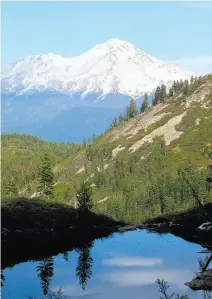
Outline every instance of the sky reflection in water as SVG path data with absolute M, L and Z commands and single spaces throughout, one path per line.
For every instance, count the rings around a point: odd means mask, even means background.
M 116 299 L 155 299 L 160 297 L 155 282 L 158 278 L 167 280 L 170 285 L 170 292 L 185 293 L 192 299 L 198 298 L 202 298 L 202 292 L 194 292 L 184 285 L 185 282 L 190 281 L 198 270 L 198 258 L 202 258 L 203 254 L 197 253 L 203 249 L 200 245 L 189 243 L 181 239 L 170 234 L 162 235 L 137 230 L 121 234 L 116 233 L 108 239 L 98 240 L 83 249 L 79 251 L 72 251 L 65 255 L 61 254 L 54 258 L 54 265 L 53 274 L 50 280 L 50 290 L 56 290 L 62 286 L 63 293 L 73 298 Z M 27 262 L 15 266 L 11 269 L 4 270 L 5 281 L 2 291 L 2 299 L 23 299 L 30 295 L 40 299 L 43 295 L 41 284 L 37 271 L 39 262 Z M 89 263 L 85 270 L 83 267 L 83 263 Z M 84 282 L 85 290 L 81 289 Z

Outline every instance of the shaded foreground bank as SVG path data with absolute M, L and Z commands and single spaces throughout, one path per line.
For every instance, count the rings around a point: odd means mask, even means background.
M 77 250 L 85 254 L 92 247 L 93 241 L 97 239 L 110 237 L 115 232 L 120 232 L 128 230 L 137 229 L 132 226 L 127 226 L 122 222 L 118 222 L 104 215 L 89 212 L 83 213 L 79 210 L 59 204 L 36 200 L 19 199 L 12 201 L 2 201 L 2 269 L 13 266 L 16 264 L 27 261 L 42 260 L 41 266 L 45 268 L 47 264 L 51 262 L 51 257 L 63 252 L 65 257 L 67 252 L 73 250 Z M 188 241 L 200 244 L 210 250 L 212 243 L 211 233 L 210 230 L 196 230 L 204 221 L 208 221 L 211 216 L 212 204 L 207 204 L 205 207 L 208 217 L 207 219 L 201 215 L 197 209 L 193 209 L 183 213 L 163 216 L 148 220 L 137 228 L 145 228 L 151 232 L 164 233 L 172 233 Z M 200 273 L 192 281 L 187 283 L 190 288 L 200 290 L 202 289 L 211 290 L 211 276 L 210 263 L 208 263 L 207 270 L 204 266 L 204 271 Z
M 115 232 L 122 232 L 135 229 L 147 229 L 153 232 L 162 233 L 171 233 L 188 241 L 200 244 L 208 249 L 212 248 L 212 227 L 207 225 L 207 229 L 198 229 L 203 223 L 211 221 L 212 215 L 212 203 L 208 203 L 204 207 L 208 218 L 200 214 L 197 207 L 179 214 L 174 214 L 156 217 L 145 221 L 144 223 L 136 227 L 127 225 L 123 222 L 115 220 L 103 214 L 97 214 L 90 211 L 83 212 L 67 205 L 34 199 L 29 199 L 19 198 L 19 199 L 3 201 L 1 209 L 2 215 L 2 269 L 20 262 L 42 258 L 46 256 L 52 255 L 79 247 L 86 243 L 95 239 L 109 236 Z
M 193 208 L 181 213 L 175 213 L 167 215 L 163 215 L 156 217 L 148 219 L 138 226 L 140 228 L 144 228 L 155 232 L 164 233 L 169 232 L 184 239 L 188 241 L 197 243 L 207 247 L 208 248 L 212 248 L 212 203 L 208 203 L 203 206 L 205 213 L 203 215 L 197 207 Z
M 70 206 L 33 199 L 27 199 L 21 198 L 14 200 L 2 201 L 1 214 L 2 212 L 2 269 L 20 262 L 42 258 L 49 255 L 57 254 L 80 246 L 97 238 L 106 237 L 116 231 L 128 229 L 123 222 L 119 222 L 101 214 L 96 214 L 90 211 L 83 212 Z

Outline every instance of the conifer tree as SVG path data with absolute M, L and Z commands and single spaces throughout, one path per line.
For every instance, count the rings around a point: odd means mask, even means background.
M 176 93 L 179 93 L 180 89 L 180 84 L 179 80 L 177 80 L 176 85 Z
M 119 118 L 119 124 L 120 124 L 124 121 L 124 117 L 122 113 L 120 113 Z
M 83 142 L 83 147 L 86 148 L 87 144 L 86 137 L 84 137 Z
M 39 196 L 42 196 L 48 198 L 52 198 L 53 196 L 53 192 L 54 176 L 52 171 L 50 162 L 49 158 L 47 154 L 45 154 L 44 157 L 40 173 L 40 178 L 38 186 L 38 190 Z
M 93 143 L 96 139 L 96 137 L 95 132 L 92 137 L 92 138 Z
M 191 81 L 190 79 L 192 85 L 194 82 L 194 78 L 195 77 L 191 76 Z
M 172 85 L 173 95 L 176 94 L 176 81 L 174 81 Z
M 161 86 L 160 95 L 160 102 L 164 103 L 166 98 L 166 87 L 163 83 Z
M 144 98 L 144 100 L 142 104 L 140 109 L 140 113 L 142 113 L 148 110 L 148 95 L 149 94 L 145 93 Z
M 114 117 L 112 125 L 113 125 L 113 127 L 119 126 L 118 125 L 118 121 L 116 117 Z
M 130 102 L 129 107 L 128 105 L 127 115 L 128 113 L 127 117 L 130 118 L 131 118 L 137 115 L 138 113 L 137 106 L 136 108 L 136 103 L 134 99 L 131 99 Z
M 157 104 L 156 101 L 155 95 L 152 99 L 152 105 L 154 106 Z
M 93 205 L 91 196 L 92 194 L 92 192 L 89 184 L 87 183 L 89 182 L 82 182 L 78 191 L 77 192 L 76 196 L 77 198 L 77 205 L 81 211 L 86 211 L 92 208 Z
M 185 80 L 184 83 L 183 91 L 184 95 L 187 95 L 189 90 L 189 85 L 188 80 Z
M 169 90 L 169 97 L 172 97 L 173 95 L 173 90 L 172 86 Z
M 88 145 L 91 145 L 91 139 L 92 138 L 88 137 Z
M 159 85 L 156 89 L 155 96 L 155 104 L 156 106 L 159 102 L 160 104 L 160 99 L 161 89 Z

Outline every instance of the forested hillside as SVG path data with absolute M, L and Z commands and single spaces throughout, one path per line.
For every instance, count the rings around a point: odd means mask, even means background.
M 30 193 L 32 187 L 38 178 L 42 160 L 45 154 L 48 153 L 50 159 L 55 173 L 55 179 L 57 179 L 59 172 L 58 164 L 65 159 L 77 153 L 81 147 L 73 143 L 64 144 L 62 143 L 47 142 L 34 136 L 23 134 L 4 134 L 1 136 L 2 154 L 2 197 L 14 197 L 21 193 L 22 188 L 26 192 Z
M 211 180 L 212 174 L 211 162 L 212 158 L 212 75 L 198 78 L 192 78 L 190 83 L 186 81 L 182 82 L 175 82 L 168 92 L 165 86 L 157 87 L 152 107 L 148 107 L 148 96 L 144 95 L 146 100 L 138 112 L 133 99 L 128 107 L 125 115 L 120 115 L 119 119 L 115 119 L 107 132 L 98 138 L 94 137 L 92 143 L 84 142 L 83 148 L 79 149 L 76 145 L 58 145 L 54 144 L 48 145 L 44 142 L 45 148 L 41 149 L 35 141 L 33 144 L 34 137 L 24 136 L 24 138 L 31 140 L 31 147 L 25 148 L 21 155 L 19 149 L 16 156 L 12 157 L 13 149 L 6 149 L 10 143 L 8 139 L 17 137 L 3 136 L 3 184 L 5 189 L 9 177 L 13 177 L 14 183 L 21 178 L 22 182 L 20 186 L 29 188 L 23 194 L 29 197 L 36 192 L 36 183 L 41 155 L 34 157 L 31 153 L 48 151 L 51 156 L 52 166 L 56 175 L 56 184 L 54 188 L 54 200 L 67 203 L 74 206 L 76 201 L 76 189 L 83 180 L 88 181 L 91 188 L 94 205 L 94 210 L 103 212 L 112 216 L 117 219 L 138 223 L 149 217 L 172 212 L 182 211 L 188 208 L 208 202 L 212 200 Z M 20 171 L 14 175 L 10 175 L 16 168 L 15 163 L 18 163 Z M 36 150 L 32 149 L 36 143 Z M 23 154 L 24 150 L 28 155 Z

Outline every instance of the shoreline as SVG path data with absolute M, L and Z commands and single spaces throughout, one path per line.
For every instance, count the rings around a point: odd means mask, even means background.
M 1 233 L 2 239 L 2 267 L 3 269 L 13 264 L 32 259 L 38 259 L 48 255 L 55 255 L 61 252 L 72 249 L 99 238 L 106 238 L 110 236 L 114 233 L 122 233 L 139 229 L 145 229 L 151 232 L 161 233 L 159 234 L 169 233 L 182 238 L 190 242 L 196 243 L 210 250 L 212 249 L 212 226 L 207 230 L 201 229 L 201 230 L 196 229 L 201 226 L 205 219 L 202 218 L 196 208 L 181 213 L 155 217 L 151 218 L 136 226 L 117 221 L 105 215 L 88 212 L 82 215 L 79 211 L 68 206 L 52 203 L 45 203 L 41 202 L 36 199 L 31 200 L 22 198 L 13 201 L 3 202 L 2 211 L 2 229 Z M 212 215 L 212 203 L 208 203 L 205 207 L 209 215 Z M 23 215 L 27 215 L 28 218 L 23 221 Z

